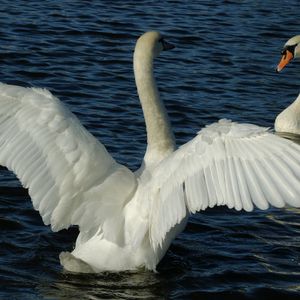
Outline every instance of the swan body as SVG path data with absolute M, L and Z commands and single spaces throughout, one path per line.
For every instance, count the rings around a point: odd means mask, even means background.
M 288 133 L 300 135 L 300 94 L 299 94 L 295 101 L 291 104 L 285 109 L 276 117 L 274 125 L 275 131 L 283 133 Z
M 173 240 L 185 227 L 189 214 L 222 204 L 238 210 L 252 211 L 254 207 L 265 210 L 271 205 L 278 207 L 289 206 L 300 207 L 300 146 L 273 134 L 267 128 L 223 120 L 205 127 L 189 142 L 177 149 L 166 111 L 160 98 L 153 74 L 153 61 L 160 52 L 172 48 L 157 32 L 147 32 L 138 39 L 134 55 L 134 69 L 137 88 L 145 118 L 147 134 L 147 149 L 140 169 L 134 172 L 116 162 L 107 151 L 105 147 L 86 130 L 75 116 L 55 97 L 47 90 L 0 84 L 0 164 L 15 172 L 22 183 L 28 189 L 35 209 L 39 211 L 44 222 L 55 231 L 77 224 L 80 230 L 74 250 L 70 253 L 66 252 L 61 253 L 60 260 L 65 269 L 74 272 L 91 272 L 131 270 L 141 268 L 154 270 Z
M 300 135 L 300 93 L 295 101 L 284 110 L 276 117 L 274 126 L 276 131 L 279 132 L 289 133 L 296 134 Z M 300 35 L 296 35 L 288 40 L 285 44 L 282 51 L 282 57 L 276 69 L 277 72 L 279 72 L 293 59 L 298 59 L 300 56 Z

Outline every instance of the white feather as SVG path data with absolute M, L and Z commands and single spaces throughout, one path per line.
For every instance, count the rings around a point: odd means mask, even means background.
M 90 226 L 90 216 L 84 214 L 77 218 L 73 216 L 78 208 L 78 204 L 84 205 L 86 210 L 95 210 L 95 197 L 101 207 L 106 200 L 101 193 L 89 197 L 87 192 L 100 186 L 123 167 L 117 164 L 107 152 L 105 148 L 82 127 L 76 117 L 66 110 L 60 102 L 46 90 L 23 88 L 0 84 L 0 97 L 1 105 L 0 114 L 1 118 L 0 131 L 0 163 L 6 166 L 17 174 L 24 186 L 29 188 L 29 192 L 34 206 L 40 213 L 45 223 L 51 225 L 54 231 L 74 225 L 80 225 L 83 231 L 87 231 L 92 227 L 103 225 L 104 221 L 112 212 L 103 212 L 102 217 L 96 218 L 94 225 Z M 131 179 L 124 183 L 124 189 L 121 181 L 113 181 L 105 189 L 112 189 L 116 184 L 124 193 L 116 208 L 123 205 L 127 200 L 129 190 L 134 190 L 136 185 L 134 177 L 130 171 L 126 170 L 127 174 Z M 119 218 L 124 218 L 120 211 Z
M 152 179 L 148 184 L 151 191 L 151 196 L 155 197 L 157 191 L 164 188 L 166 192 L 160 195 L 160 201 L 154 201 L 151 210 L 160 213 L 161 219 L 157 221 L 157 214 L 151 213 L 155 218 L 150 218 L 151 233 L 151 242 L 154 249 L 161 245 L 168 231 L 176 224 L 181 222 L 165 210 L 172 205 L 172 210 L 177 209 L 179 216 L 182 209 L 181 204 L 186 200 L 187 209 L 193 213 L 202 209 L 203 205 L 203 199 L 208 199 L 208 206 L 221 205 L 226 205 L 230 208 L 241 209 L 248 211 L 253 210 L 254 205 L 261 209 L 267 209 L 270 204 L 277 207 L 281 207 L 287 204 L 298 207 L 300 206 L 299 185 L 300 147 L 292 142 L 281 138 L 268 132 L 267 128 L 262 128 L 254 125 L 233 123 L 229 121 L 222 120 L 205 128 L 188 144 L 180 148 L 167 158 L 154 170 Z M 172 186 L 175 191 L 177 186 L 184 186 L 184 194 L 179 193 L 177 198 L 170 197 L 165 185 Z M 181 182 L 173 179 L 176 173 L 181 173 Z M 197 148 L 201 148 L 201 153 L 197 153 Z M 183 167 L 186 163 L 190 168 Z M 204 174 L 203 180 L 200 174 Z M 290 153 L 289 157 L 285 156 Z
M 267 209 L 269 204 L 279 207 L 289 204 L 296 207 L 300 207 L 300 146 L 272 134 L 265 128 L 249 124 L 239 124 L 226 120 L 221 120 L 201 130 L 195 138 L 177 150 L 169 121 L 153 77 L 153 60 L 163 48 L 161 36 L 158 32 L 148 32 L 138 40 L 134 54 L 134 68 L 136 83 L 146 122 L 148 147 L 141 168 L 134 174 L 127 168 L 118 164 L 108 153 L 103 145 L 87 132 L 73 114 L 69 111 L 48 90 L 0 84 L 0 164 L 14 171 L 24 186 L 28 188 L 35 209 L 39 210 L 45 224 L 51 224 L 52 230 L 59 230 L 74 225 L 79 225 L 80 232 L 73 253 L 61 253 L 60 260 L 66 269 L 72 271 L 118 271 L 145 267 L 153 270 L 164 255 L 172 241 L 185 227 L 189 212 L 193 213 L 218 205 L 226 205 L 230 208 L 250 211 L 256 206 L 261 209 Z

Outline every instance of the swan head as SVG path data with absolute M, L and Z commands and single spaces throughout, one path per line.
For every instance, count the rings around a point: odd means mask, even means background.
M 292 59 L 296 58 L 300 58 L 300 35 L 296 35 L 288 40 L 285 44 L 281 53 L 282 55 L 281 59 L 276 69 L 276 72 L 280 72 Z
M 139 53 L 148 57 L 156 58 L 160 53 L 161 51 L 173 49 L 175 46 L 165 41 L 165 40 L 162 35 L 158 32 L 154 31 L 150 31 L 145 33 L 138 39 L 136 44 L 135 53 Z

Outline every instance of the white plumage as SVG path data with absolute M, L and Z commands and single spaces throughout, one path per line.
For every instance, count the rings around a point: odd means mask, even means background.
M 300 93 L 296 99 L 295 99 L 293 103 L 292 103 L 277 116 L 275 120 L 274 127 L 276 131 L 284 134 L 286 133 L 291 134 L 295 134 L 300 135 Z
M 184 229 L 189 214 L 222 204 L 240 210 L 252 211 L 254 206 L 265 210 L 271 205 L 282 208 L 285 204 L 300 207 L 300 146 L 270 133 L 268 129 L 249 124 L 238 124 L 225 119 L 202 129 L 194 139 L 177 149 L 164 106 L 160 100 L 153 75 L 153 60 L 162 50 L 172 48 L 157 32 L 148 32 L 137 41 L 134 58 L 135 78 L 146 122 L 148 141 L 147 150 L 141 168 L 134 173 L 114 160 L 101 143 L 85 130 L 74 115 L 70 112 L 49 91 L 0 84 L 0 164 L 14 171 L 24 186 L 28 188 L 35 209 L 39 210 L 45 224 L 50 224 L 54 231 L 78 224 L 80 231 L 73 253 L 61 253 L 61 262 L 67 270 L 78 272 L 120 271 L 143 267 L 154 270 L 176 235 Z
M 274 127 L 277 132 L 292 134 L 296 134 L 300 135 L 300 93 L 295 101 L 291 104 L 276 117 Z M 280 72 L 288 63 L 294 59 L 300 59 L 300 35 L 296 35 L 288 40 L 285 44 L 282 51 L 282 57 L 276 69 L 277 72 Z

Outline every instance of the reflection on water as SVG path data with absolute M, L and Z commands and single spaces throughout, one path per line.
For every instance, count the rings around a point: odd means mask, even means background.
M 57 280 L 53 282 L 49 285 L 49 281 L 38 286 L 38 291 L 40 295 L 47 299 L 51 298 L 60 300 L 73 299 L 164 299 L 165 289 L 164 284 L 159 275 L 151 272 L 142 271 L 138 272 L 106 273 L 94 275 L 62 273 Z

